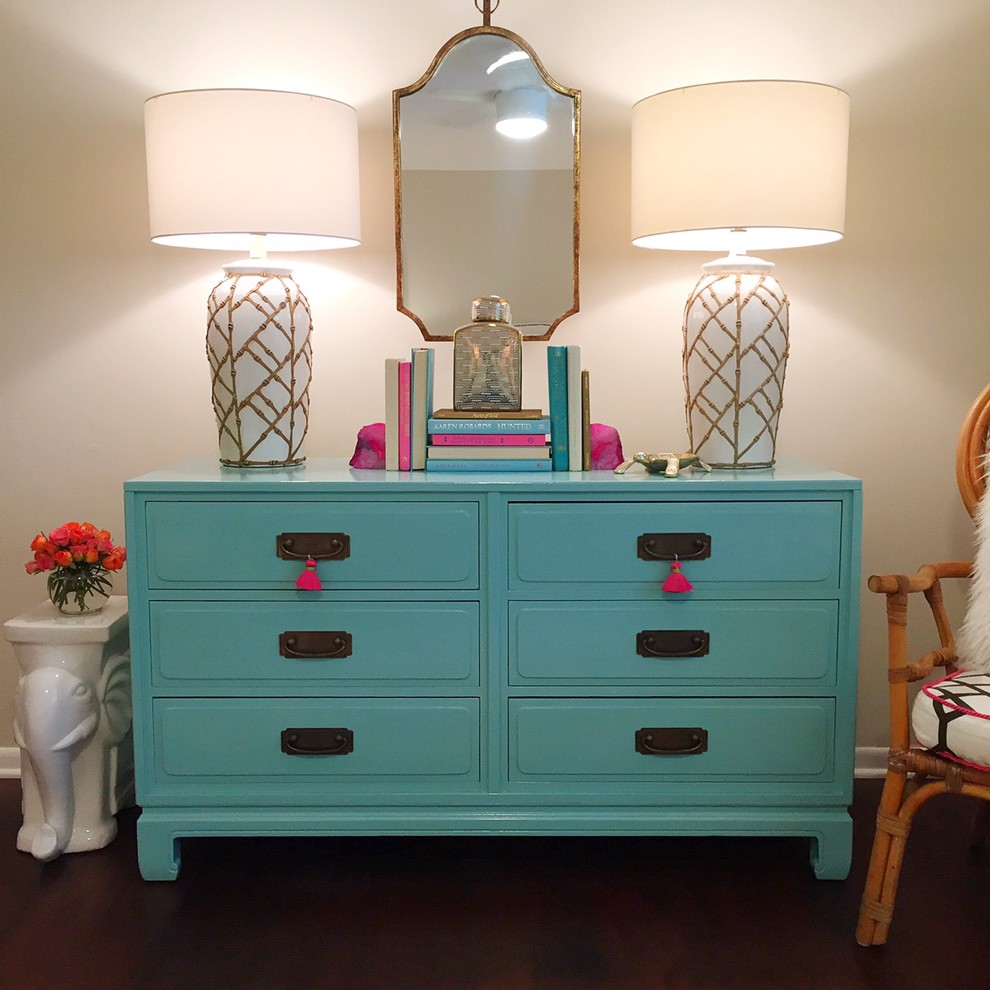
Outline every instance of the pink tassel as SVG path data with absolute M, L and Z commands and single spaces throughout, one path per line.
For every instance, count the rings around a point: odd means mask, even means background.
M 304 570 L 299 576 L 296 581 L 296 587 L 305 591 L 321 591 L 323 587 L 317 572 L 317 565 L 315 560 L 310 556 L 306 561 Z
M 693 586 L 681 572 L 681 565 L 679 561 L 675 560 L 671 565 L 671 572 L 662 585 L 662 590 L 671 593 L 685 593 L 693 590 Z

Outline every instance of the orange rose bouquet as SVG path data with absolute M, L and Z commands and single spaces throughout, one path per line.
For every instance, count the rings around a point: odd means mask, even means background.
M 112 584 L 109 572 L 121 569 L 126 559 L 126 547 L 114 545 L 109 531 L 99 529 L 91 523 L 68 522 L 47 534 L 39 532 L 30 545 L 35 557 L 24 566 L 28 574 L 48 573 L 48 595 L 60 612 L 77 615 L 98 612 L 108 600 Z

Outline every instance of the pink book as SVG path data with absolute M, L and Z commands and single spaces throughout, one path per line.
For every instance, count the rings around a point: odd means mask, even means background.
M 399 362 L 399 386 L 398 409 L 399 441 L 399 470 L 406 471 L 411 470 L 411 437 L 410 433 L 411 417 L 411 361 L 404 360 Z
M 431 441 L 434 445 L 449 446 L 544 446 L 546 442 L 546 434 L 493 434 L 432 434 Z

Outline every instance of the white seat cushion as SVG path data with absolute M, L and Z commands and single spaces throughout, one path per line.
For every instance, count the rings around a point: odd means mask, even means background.
M 958 671 L 957 673 L 923 686 L 916 696 L 912 711 L 912 726 L 915 736 L 922 747 L 954 761 L 984 769 L 990 768 L 990 674 L 976 671 Z

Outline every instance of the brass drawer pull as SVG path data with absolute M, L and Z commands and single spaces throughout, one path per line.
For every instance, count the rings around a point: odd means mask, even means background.
M 308 558 L 318 561 L 323 560 L 342 560 L 350 557 L 350 544 L 349 535 L 345 533 L 281 533 L 276 538 L 276 553 L 279 558 L 289 560 L 300 560 L 304 561 Z
M 708 559 L 711 555 L 712 536 L 704 533 L 644 533 L 637 538 L 637 556 L 641 559 L 649 561 L 687 561 Z
M 341 659 L 352 655 L 352 635 L 345 631 L 324 631 L 285 631 L 279 635 L 279 651 L 281 656 L 294 659 Z
M 649 658 L 686 658 L 701 657 L 709 654 L 710 634 L 703 630 L 686 630 L 668 629 L 666 630 L 643 630 L 636 634 L 637 655 Z
M 304 728 L 287 728 L 281 732 L 281 751 L 289 755 L 314 756 L 334 756 L 350 754 L 353 750 L 353 731 L 346 728 L 302 727 Z
M 674 728 L 646 727 L 638 730 L 635 734 L 635 744 L 636 752 L 645 755 L 660 756 L 698 755 L 706 752 L 708 747 L 708 732 L 702 728 Z

